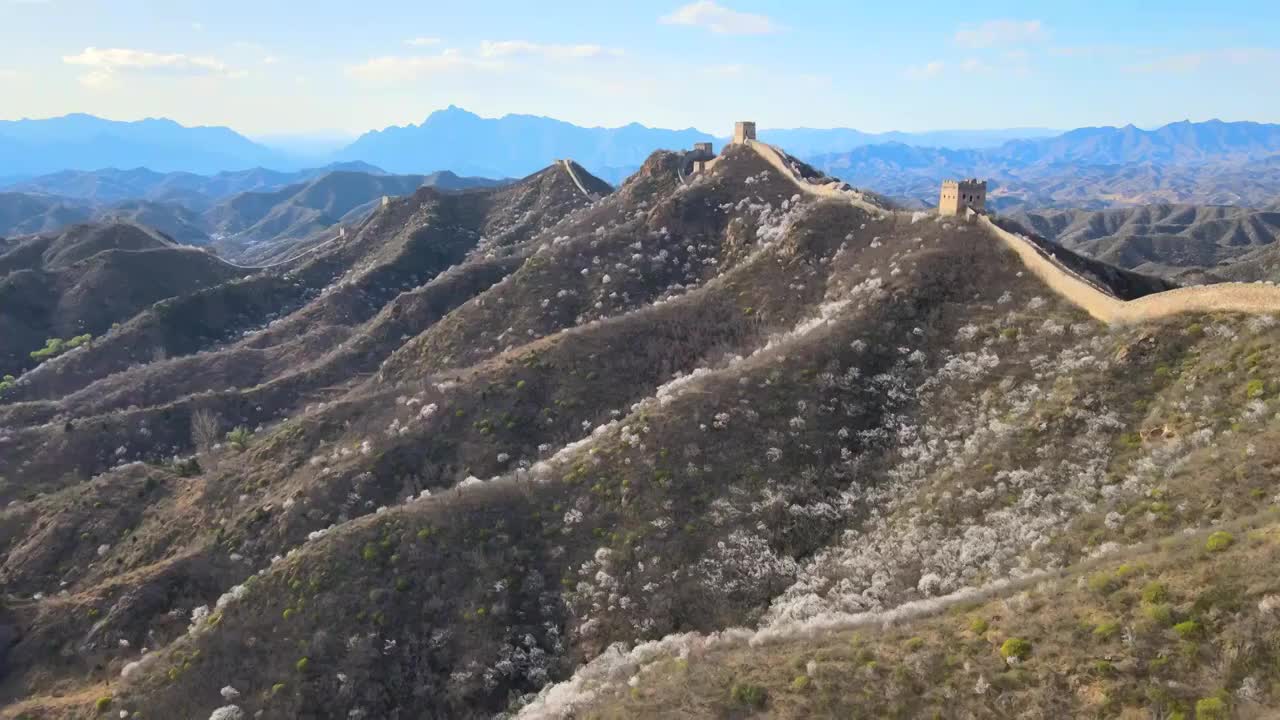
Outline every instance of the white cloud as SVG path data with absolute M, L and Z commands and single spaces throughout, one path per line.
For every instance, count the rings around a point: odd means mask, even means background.
M 279 62 L 279 58 L 275 56 L 271 55 L 267 55 L 261 59 L 261 63 L 265 65 L 270 65 L 275 64 Z
M 701 27 L 718 34 L 741 35 L 754 35 L 774 33 L 779 29 L 776 23 L 767 16 L 736 11 L 721 5 L 711 0 L 699 0 L 676 9 L 670 14 L 659 18 L 661 24 L 693 26 Z
M 1280 50 L 1265 48 L 1226 48 L 1216 50 L 1163 56 L 1156 59 L 1127 66 L 1125 70 L 1132 73 L 1157 73 L 1180 74 L 1189 73 L 1209 66 L 1272 66 L 1280 62 Z
M 917 66 L 912 66 L 907 68 L 905 73 L 908 77 L 917 78 L 928 78 L 935 77 L 943 73 L 946 69 L 946 63 L 940 60 L 936 60 Z
M 405 44 L 409 46 L 418 47 L 436 46 L 442 42 L 440 38 L 434 37 L 419 36 L 406 40 Z
M 379 82 L 388 82 L 412 80 L 433 75 L 469 70 L 498 70 L 503 66 L 500 62 L 469 57 L 454 49 L 448 49 L 439 54 L 418 56 L 385 56 L 372 59 L 346 69 L 347 75 L 363 80 Z
M 987 21 L 976 25 L 965 25 L 954 34 L 954 42 L 962 47 L 973 48 L 986 48 L 996 46 L 1041 41 L 1047 34 L 1042 22 L 1038 20 L 1014 20 L 1003 19 Z
M 747 70 L 746 66 L 742 64 L 723 64 L 704 67 L 701 71 L 702 74 L 713 77 L 720 78 L 740 77 L 746 74 Z
M 475 54 L 451 48 L 432 55 L 388 56 L 378 57 L 346 68 L 346 75 L 367 81 L 382 82 L 408 81 L 424 77 L 475 70 L 488 71 L 499 71 L 518 66 L 509 62 L 517 58 L 534 58 L 558 61 L 565 61 L 622 56 L 622 50 L 591 44 L 567 45 L 537 43 L 519 40 L 483 41 Z
M 245 72 L 232 70 L 223 62 L 215 58 L 203 56 L 191 56 L 179 53 L 165 54 L 133 49 L 88 47 L 79 54 L 62 57 L 63 63 L 87 67 L 87 73 L 79 78 L 80 82 L 87 87 L 98 89 L 114 86 L 118 73 L 127 72 L 145 73 L 150 72 L 161 72 L 185 74 L 210 74 L 230 78 L 244 77 Z
M 508 41 L 485 41 L 481 43 L 480 56 L 490 58 L 521 56 L 536 56 L 551 59 L 565 59 L 588 58 L 607 56 L 620 56 L 624 53 L 620 50 L 593 44 L 561 45 L 557 44 L 543 44 L 518 40 Z

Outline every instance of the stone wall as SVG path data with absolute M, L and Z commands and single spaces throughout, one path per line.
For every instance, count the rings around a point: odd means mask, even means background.
M 1024 265 L 1056 293 L 1081 308 L 1098 320 L 1111 324 L 1129 324 L 1155 320 L 1183 313 L 1204 312 L 1236 312 L 1252 314 L 1280 313 L 1280 288 L 1260 283 L 1226 283 L 1180 288 L 1152 294 L 1132 301 L 1124 301 L 1107 294 L 1060 266 L 1027 239 L 998 227 L 985 216 L 978 216 L 978 223 L 1002 241 L 1018 255 Z

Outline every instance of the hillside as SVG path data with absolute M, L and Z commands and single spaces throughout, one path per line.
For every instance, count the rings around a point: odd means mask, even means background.
M 71 224 L 87 221 L 92 216 L 92 208 L 86 204 L 62 198 L 9 192 L 0 192 L 0 235 L 24 235 L 55 230 Z
M 214 246 L 219 253 L 232 258 L 241 257 L 263 243 L 304 238 L 343 222 L 352 223 L 362 220 L 382 197 L 406 195 L 423 186 L 438 187 L 444 191 L 496 185 L 495 181 L 472 178 L 461 178 L 451 173 L 436 173 L 430 176 L 412 175 L 375 175 L 366 173 L 338 171 L 324 174 L 309 181 L 267 192 L 248 192 L 235 195 L 204 213 L 203 224 L 216 239 Z
M 1280 324 L 1268 313 L 1168 313 L 1106 325 L 1053 290 L 1027 252 L 1111 304 L 1144 307 L 1181 291 L 1048 245 L 1015 245 L 991 223 L 897 210 L 766 147 L 728 146 L 709 171 L 692 175 L 685 153 L 656 151 L 616 190 L 573 163 L 557 163 L 507 186 L 446 193 L 424 187 L 379 207 L 346 235 L 293 262 L 156 303 L 98 340 L 20 377 L 0 398 L 0 633 L 10 638 L 0 676 L 0 714 L 26 718 L 167 717 L 182 718 L 943 717 L 1216 717 L 1259 717 L 1280 706 L 1274 608 L 1280 582 L 1274 561 Z
M 1075 251 L 1117 266 L 1144 273 L 1185 280 L 1202 279 L 1263 280 L 1279 278 L 1268 271 L 1275 266 L 1276 242 L 1280 235 L 1280 213 L 1235 207 L 1174 205 L 1154 205 L 1105 211 L 1053 210 L 1013 213 L 1008 217 L 1038 234 Z
M 0 349 L 0 375 L 17 374 L 43 360 L 29 355 L 44 348 L 48 340 L 68 341 L 86 334 L 96 337 L 159 300 L 224 282 L 243 273 L 207 254 L 181 247 L 168 237 L 126 221 L 76 225 L 62 231 L 18 239 L 0 255 L 0 335 L 6 339 Z

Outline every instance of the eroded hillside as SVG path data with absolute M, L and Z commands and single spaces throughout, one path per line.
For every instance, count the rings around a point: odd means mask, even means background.
M 1054 294 L 983 224 L 879 207 L 873 196 L 817 198 L 750 147 L 729 146 L 710 172 L 690 176 L 682 154 L 659 152 L 614 192 L 574 166 L 592 202 L 559 164 L 508 187 L 449 194 L 425 189 L 376 211 L 355 233 L 290 267 L 261 273 L 152 306 L 91 347 L 63 356 L 23 378 L 0 408 L 1 636 L 10 637 L 0 688 L 7 716 L 443 718 L 485 717 L 833 715 L 978 717 L 1015 708 L 1051 717 L 1192 709 L 1200 699 L 1272 707 L 1277 668 L 1265 653 L 1240 668 L 1220 660 L 1252 619 L 1243 609 L 1278 591 L 1266 555 L 1270 534 L 1235 529 L 1241 555 L 1213 553 L 1171 570 L 1136 545 L 1253 518 L 1276 498 L 1275 317 L 1180 315 L 1155 323 L 1108 327 Z M 1057 610 L 1117 626 L 1101 636 L 1110 666 L 1085 665 L 1076 636 L 1052 623 Z M 1041 572 L 1072 578 L 1127 552 L 1135 562 L 1094 596 L 1069 584 L 1036 589 Z M 977 602 L 965 624 L 925 612 L 909 631 L 881 630 L 883 619 L 917 620 L 910 607 L 952 607 L 956 592 Z M 1138 583 L 1165 582 L 1168 614 L 1128 634 L 1140 611 Z M 1197 591 L 1244 581 L 1219 566 L 1246 553 L 1253 575 L 1233 601 L 1198 600 Z M 1162 286 L 1093 267 L 1092 281 L 1125 299 Z M 1183 622 L 1199 622 L 1195 643 L 1157 672 L 1151 664 Z M 1010 637 L 1030 643 L 1011 665 L 998 652 Z M 1157 680 L 1182 683 L 1159 697 L 1140 691 Z M 857 647 L 842 633 L 861 622 Z

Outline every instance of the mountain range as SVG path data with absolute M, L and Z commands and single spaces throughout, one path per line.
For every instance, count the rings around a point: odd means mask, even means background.
M 89 170 L 113 167 L 145 167 L 158 172 L 179 171 L 206 173 L 262 166 L 283 168 L 296 167 L 296 161 L 289 156 L 256 143 L 225 127 L 185 127 L 171 120 L 150 118 L 134 122 L 111 121 L 85 114 L 73 114 L 55 118 L 0 121 L 0 176 L 31 176 L 71 169 Z
M 521 177 L 560 157 L 573 157 L 613 183 L 630 174 L 653 149 L 688 147 L 692 142 L 725 140 L 694 130 L 651 129 L 635 123 L 619 128 L 588 128 L 545 117 L 515 114 L 488 119 L 452 106 L 432 113 L 420 124 L 372 131 L 328 155 L 328 162 L 366 162 L 400 173 L 423 174 L 443 170 L 490 177 Z M 0 186 L 59 171 L 144 167 L 157 172 L 181 171 L 205 175 L 263 167 L 290 172 L 322 156 L 314 153 L 304 156 L 287 149 L 266 146 L 223 127 L 184 127 L 164 118 L 122 123 L 77 113 L 57 118 L 0 122 Z M 867 133 L 856 130 L 795 128 L 764 131 L 772 140 L 803 156 L 843 151 L 864 145 L 898 141 L 914 145 L 959 148 L 989 147 L 1011 139 L 1052 136 L 1058 131 L 1036 128 L 940 131 L 916 133 Z
M 1280 196 L 1280 125 L 1214 122 L 1176 123 L 1151 131 L 1134 128 L 1085 128 L 1051 138 L 1010 141 L 996 148 L 959 150 L 910 146 L 899 143 L 865 146 L 846 152 L 809 158 L 814 165 L 853 184 L 870 186 L 890 195 L 928 204 L 936 202 L 937 186 L 944 178 L 979 177 L 989 180 L 989 204 L 996 209 L 1055 207 L 1093 208 L 1166 202 L 1263 206 Z
M 56 231 L 72 223 L 128 220 L 160 231 L 180 243 L 201 245 L 210 243 L 227 258 L 246 260 L 249 247 L 264 240 L 300 239 L 342 222 L 354 222 L 382 197 L 407 194 L 424 185 L 450 190 L 497 185 L 502 181 L 457 176 L 447 171 L 428 175 L 396 176 L 364 163 L 348 163 L 292 172 L 257 169 L 206 176 L 187 173 L 158 173 L 142 168 L 132 170 L 66 171 L 26 180 L 0 193 L 0 236 Z
M 1050 240 L 1027 242 L 985 219 L 898 210 L 765 146 L 732 145 L 696 174 L 686 153 L 656 151 L 616 190 L 575 163 L 554 163 L 512 183 L 448 192 L 426 186 L 377 206 L 344 234 L 273 267 L 238 268 L 124 222 L 1 243 L 2 320 L 30 326 L 0 372 L 0 716 L 49 720 L 117 718 L 508 718 L 1186 718 L 1273 717 L 1280 704 L 1280 497 L 1280 324 L 1270 312 L 1280 290 L 1262 284 L 1187 289 L 1085 258 Z M 1218 228 L 1227 244 L 1262 221 L 1235 213 L 1174 208 L 1127 215 L 1023 218 L 1074 243 L 1116 234 L 1173 236 Z M 1114 324 L 1102 308 L 1146 308 Z

